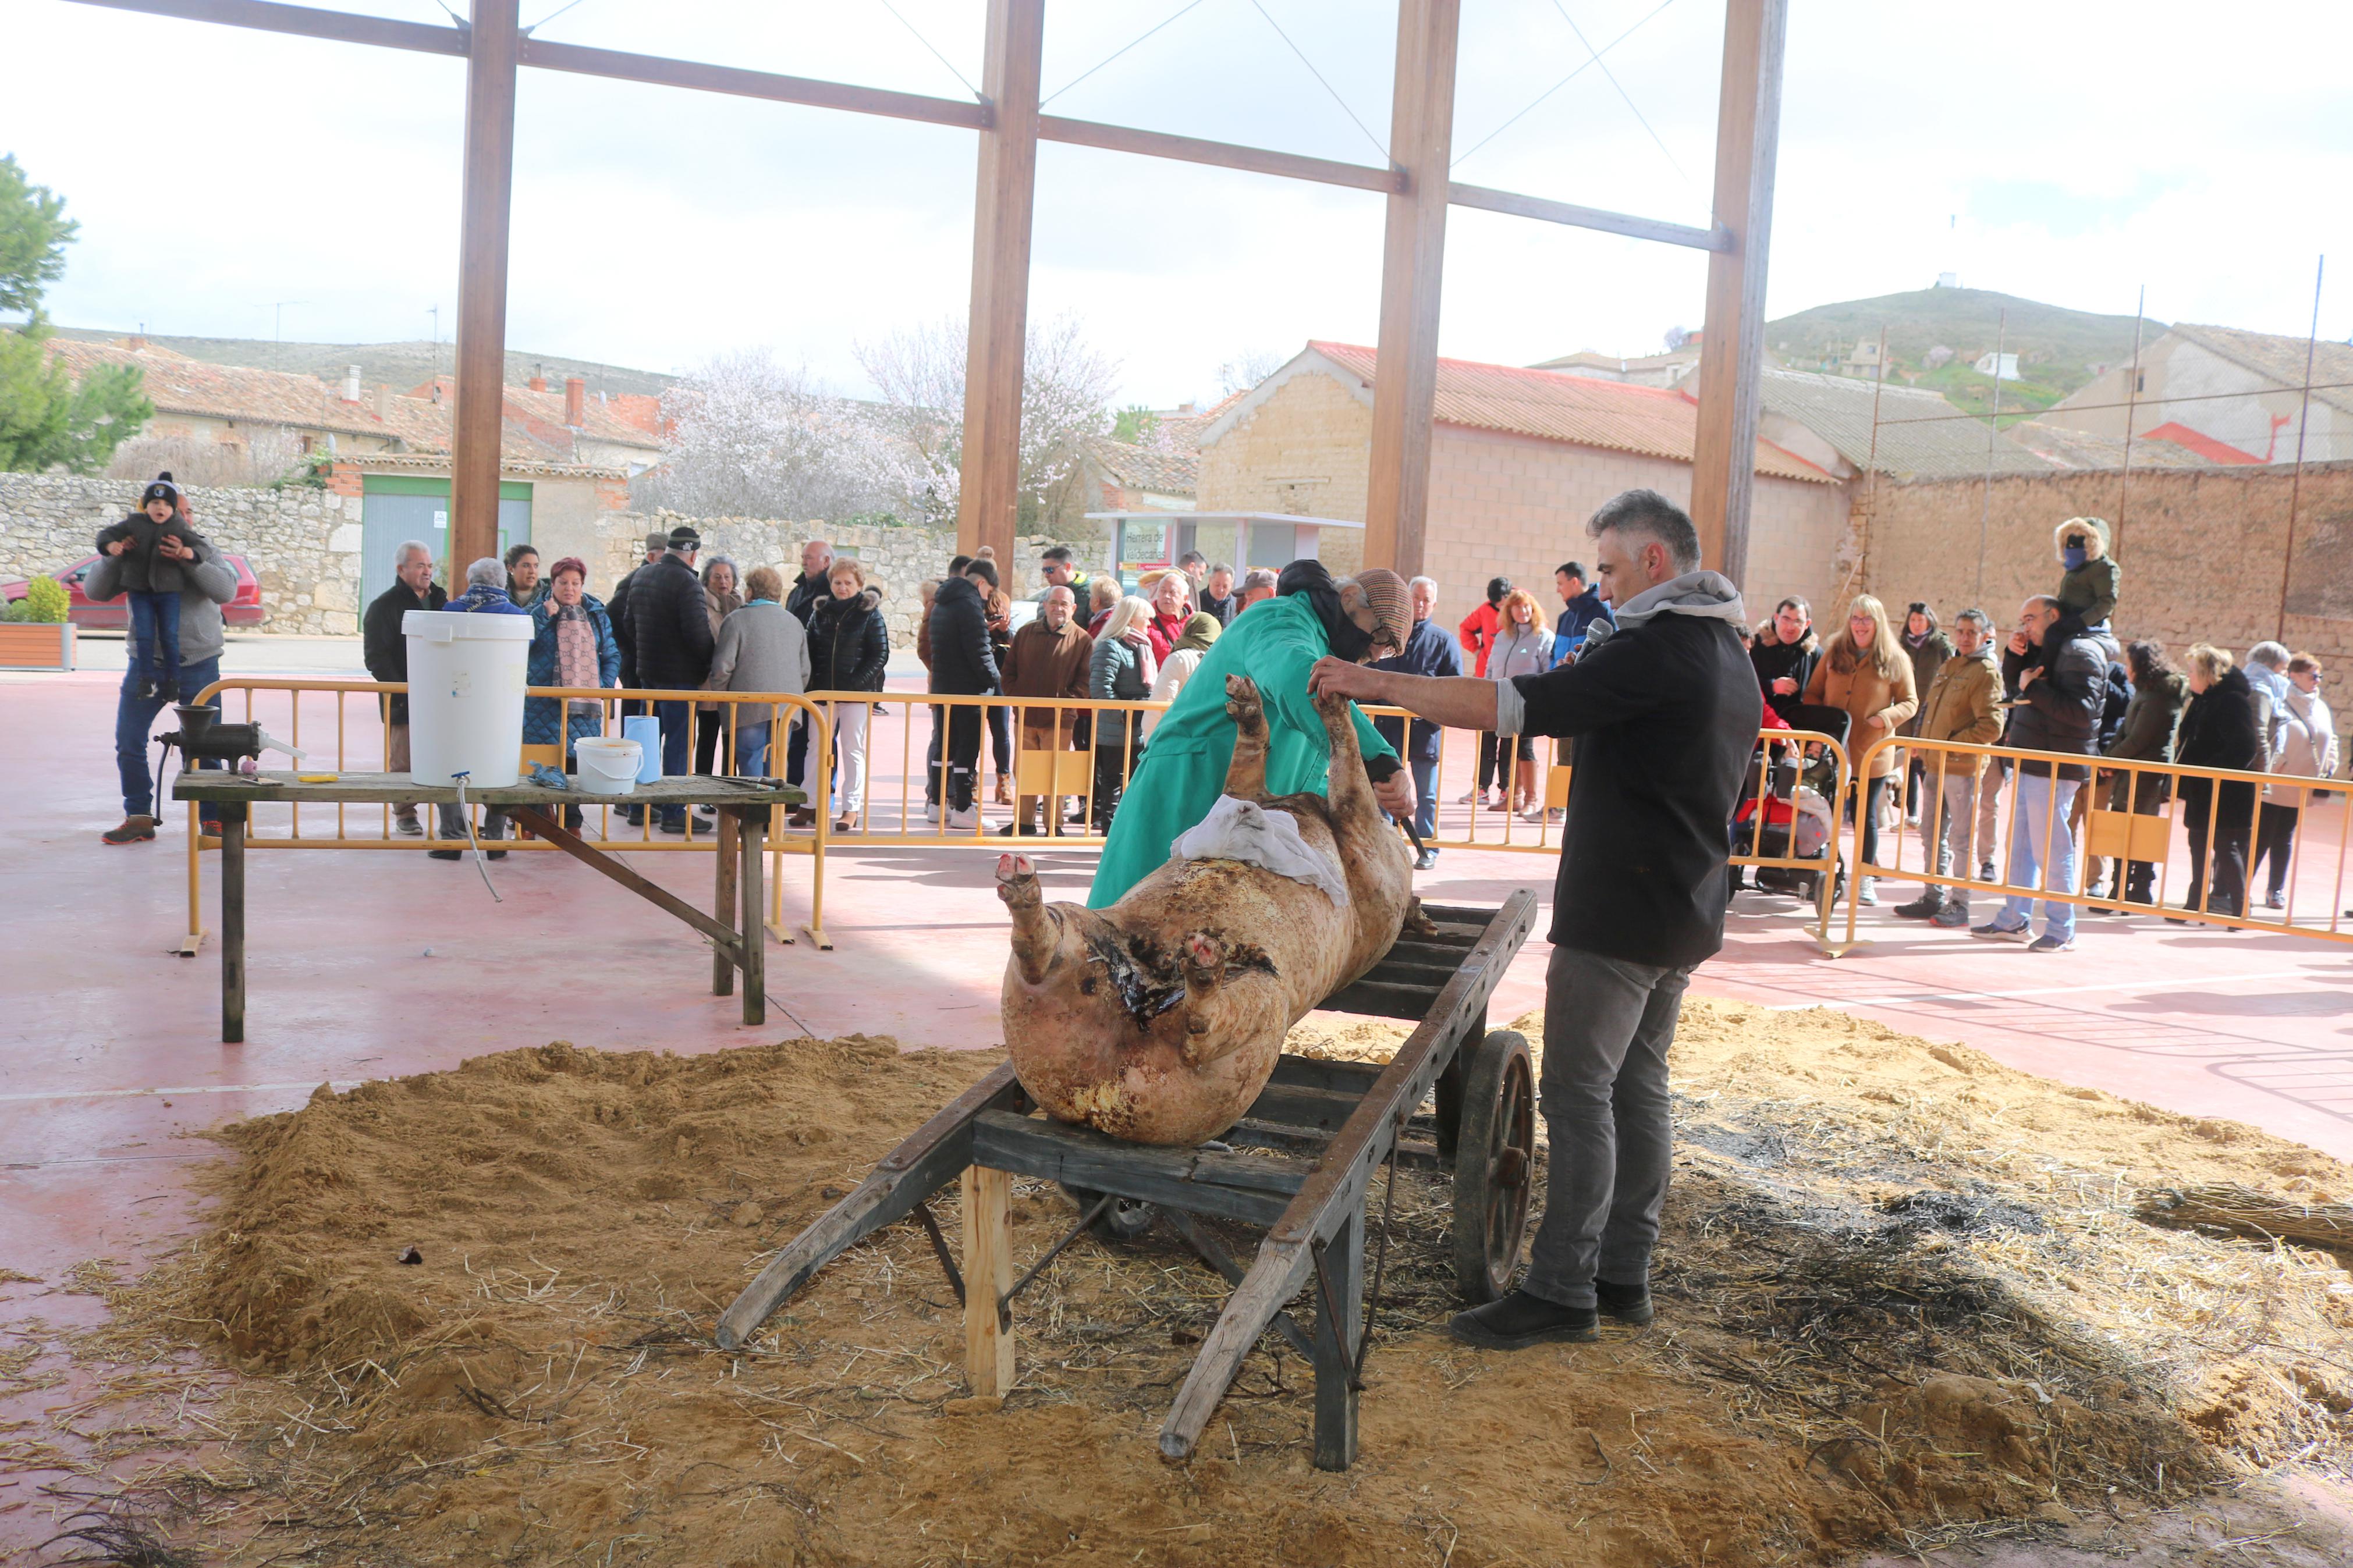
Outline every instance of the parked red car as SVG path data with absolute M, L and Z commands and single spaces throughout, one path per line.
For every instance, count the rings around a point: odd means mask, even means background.
M 81 628 L 124 629 L 129 625 L 129 602 L 122 596 L 103 602 L 88 599 L 82 585 L 87 573 L 102 558 L 94 552 L 70 565 L 48 574 L 68 587 L 69 600 L 69 621 Z M 237 588 L 231 601 L 221 607 L 224 620 L 230 626 L 257 626 L 265 618 L 258 582 L 244 556 L 226 553 L 220 559 L 237 573 Z M 28 584 L 21 578 L 0 584 L 0 603 L 13 604 L 26 595 Z

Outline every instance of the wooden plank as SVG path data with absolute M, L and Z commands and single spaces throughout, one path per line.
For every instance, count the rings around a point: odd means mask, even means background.
M 232 26 L 340 42 L 363 44 L 462 58 L 467 52 L 466 33 L 459 27 L 423 24 L 258 0 L 76 0 L 79 4 L 167 17 Z
M 1450 204 L 1712 252 L 1728 249 L 1732 243 L 1731 232 L 1721 225 L 1702 228 L 1485 187 L 1453 183 L 1448 187 Z
M 765 987 L 765 834 L 770 807 L 723 807 L 722 817 L 739 817 L 738 845 L 741 857 L 740 889 L 740 928 L 735 956 L 742 966 L 744 984 L 742 1019 L 746 1026 L 764 1025 L 766 1002 Z M 723 845 L 719 858 L 726 858 Z
M 456 380 L 447 582 L 460 585 L 468 563 L 497 553 L 504 405 L 506 309 L 516 79 L 520 50 L 518 0 L 472 0 L 469 41 L 456 353 Z
M 1098 122 L 1040 115 L 1038 124 L 1039 140 L 1257 173 L 1321 184 L 1391 194 L 1403 192 L 1408 183 L 1398 169 L 1368 166 Z
M 1488 921 L 1485 933 L 1426 1017 L 1380 1074 L 1262 1245 L 1257 1258 L 1201 1349 L 1163 1426 L 1160 1445 L 1164 1458 L 1187 1458 L 1271 1314 L 1293 1296 L 1312 1269 L 1311 1242 L 1335 1237 L 1353 1215 L 1359 1220 L 1369 1174 L 1398 1133 L 1398 1123 L 1429 1095 L 1438 1076 L 1459 1054 L 1466 1031 L 1482 1023 L 1486 1001 L 1534 926 L 1536 902 L 1533 889 L 1516 889 Z
M 1774 191 L 1788 0 L 1727 0 L 1720 89 L 1714 190 L 1714 217 L 1729 234 L 1730 245 L 1710 254 L 1701 350 L 1691 510 L 1700 538 L 1704 563 L 1741 584 L 1746 568 L 1757 426 L 1768 246 Z
M 1336 1132 L 1362 1099 L 1362 1089 L 1312 1087 L 1270 1081 L 1245 1112 L 1247 1118 L 1284 1127 L 1316 1131 L 1328 1134 Z
M 245 1039 L 247 881 L 246 868 L 247 810 L 242 805 L 225 805 L 220 812 L 219 834 L 221 844 L 220 894 L 222 1017 L 222 1039 L 225 1044 L 241 1044 Z
M 1009 1219 L 1011 1175 L 1004 1170 L 968 1165 L 962 1173 L 963 1273 L 965 1284 L 965 1307 L 966 1363 L 970 1394 L 976 1397 L 1001 1397 L 1010 1391 L 1015 1376 L 1014 1340 L 1000 1303 L 1014 1280 Z
M 293 773 L 265 771 L 250 779 L 218 769 L 184 771 L 174 781 L 174 799 L 311 804 L 456 804 L 454 786 L 418 784 L 406 774 L 342 773 L 327 783 L 303 784 Z M 639 785 L 632 795 L 615 795 L 581 790 L 556 791 L 529 783 L 466 790 L 469 804 L 497 806 L 622 805 L 739 805 L 779 798 L 778 792 L 750 781 L 690 774 Z
M 735 918 L 736 885 L 740 870 L 737 821 L 732 813 L 722 813 L 716 826 L 715 865 L 714 919 L 732 927 Z M 712 994 L 723 997 L 733 994 L 738 964 L 733 954 L 723 949 L 713 948 Z
M 1349 1214 L 1322 1254 L 1322 1273 L 1317 1284 L 1314 1363 L 1315 1372 L 1314 1446 L 1315 1468 L 1330 1472 L 1349 1469 L 1357 1453 L 1359 1397 L 1356 1375 L 1356 1349 L 1362 1333 L 1364 1214 L 1360 1204 Z
M 1008 1064 L 1003 1064 L 961 1094 L 893 1150 L 867 1178 L 777 1253 L 721 1316 L 714 1339 L 722 1350 L 737 1349 L 826 1264 L 874 1232 L 902 1218 L 959 1173 L 970 1162 L 973 1118 L 984 1108 L 1009 1107 L 1021 1094 Z
M 1441 961 L 1420 961 L 1399 957 L 1393 951 L 1359 979 L 1389 984 L 1419 985 L 1435 991 L 1450 979 L 1459 961 L 1459 952 Z
M 1266 1226 L 1286 1211 L 1291 1195 L 1306 1178 L 1305 1165 L 1244 1155 L 1161 1149 L 1125 1143 L 1046 1120 L 991 1110 L 981 1113 L 975 1121 L 972 1156 L 974 1163 L 1207 1215 Z
M 1382 1064 L 1365 1062 L 1313 1058 L 1286 1053 L 1278 1058 L 1269 1082 L 1314 1089 L 1347 1090 L 1360 1096 L 1377 1082 L 1383 1068 Z
M 717 943 L 733 963 L 738 938 L 732 927 L 723 923 L 589 845 L 536 806 L 510 807 L 510 814 L 535 835 L 549 840 L 567 854 L 681 920 Z
M 526 37 L 521 61 L 527 67 L 977 130 L 987 129 L 991 121 L 991 107 L 986 102 L 951 100 L 699 62 L 622 52 Z
M 994 108 L 992 123 L 979 136 L 966 358 L 966 385 L 957 526 L 958 550 L 970 554 L 987 544 L 1004 566 L 1012 563 L 1019 496 L 1019 435 L 1038 137 L 1044 0 L 988 0 L 982 95 Z
M 1182 1210 L 1165 1210 L 1165 1217 L 1193 1250 L 1230 1285 L 1239 1285 L 1246 1272 L 1213 1233 Z M 1313 1339 L 1286 1310 L 1278 1310 L 1271 1325 L 1298 1353 L 1312 1360 L 1315 1352 Z
M 1390 568 L 1409 577 L 1423 571 L 1442 270 L 1444 256 L 1460 0 L 1401 0 L 1398 10 L 1389 156 L 1406 178 L 1405 188 L 1388 196 L 1363 563 Z
M 1434 986 L 1392 984 L 1368 980 L 1356 982 L 1320 1005 L 1324 1010 L 1375 1016 L 1411 1019 L 1421 1019 L 1431 1008 L 1441 990 Z

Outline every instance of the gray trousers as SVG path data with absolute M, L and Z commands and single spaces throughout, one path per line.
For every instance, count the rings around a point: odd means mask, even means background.
M 1593 1307 L 1596 1278 L 1628 1286 L 1646 1284 L 1672 1165 L 1672 1137 L 1667 1059 L 1691 970 L 1641 964 L 1556 946 L 1548 965 L 1540 1102 L 1550 1144 L 1546 1205 L 1521 1289 L 1561 1306 Z
M 1957 874 L 1964 879 L 1973 876 L 1977 863 L 1972 858 L 1977 826 L 1978 781 L 1967 773 L 1947 773 L 1936 788 L 1924 793 L 1918 830 L 1926 866 L 1938 875 Z M 1924 889 L 1929 896 L 1967 910 L 1969 894 L 1967 885 L 1949 887 L 1928 883 Z

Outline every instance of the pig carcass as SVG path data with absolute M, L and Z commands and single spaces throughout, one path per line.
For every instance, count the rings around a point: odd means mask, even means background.
M 1390 947 L 1413 908 L 1410 852 L 1373 796 L 1345 700 L 1328 697 L 1314 703 L 1333 742 L 1328 795 L 1265 795 L 1266 721 L 1255 683 L 1229 677 L 1227 705 L 1239 734 L 1224 792 L 1295 818 L 1301 840 L 1331 860 L 1345 880 L 1345 905 L 1322 888 L 1237 858 L 1171 858 L 1105 910 L 1045 901 L 1028 858 L 1008 854 L 998 863 L 999 895 L 1013 915 L 1012 952 L 1002 990 L 1003 1020 L 1012 1065 L 1025 1090 L 1053 1117 L 1135 1142 L 1191 1145 L 1231 1127 L 1268 1081 L 1289 1026 L 1334 992 L 1368 971 Z

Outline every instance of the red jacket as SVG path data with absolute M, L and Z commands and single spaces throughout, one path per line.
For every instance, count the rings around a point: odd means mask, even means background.
M 1168 660 L 1176 642 L 1181 638 L 1192 613 L 1189 609 L 1182 609 L 1173 617 L 1155 612 L 1147 629 L 1157 663 L 1164 664 Z
M 1459 631 L 1461 648 L 1475 655 L 1475 677 L 1482 679 L 1486 678 L 1489 655 L 1497 638 L 1500 621 L 1498 606 L 1483 602 L 1460 623 Z

